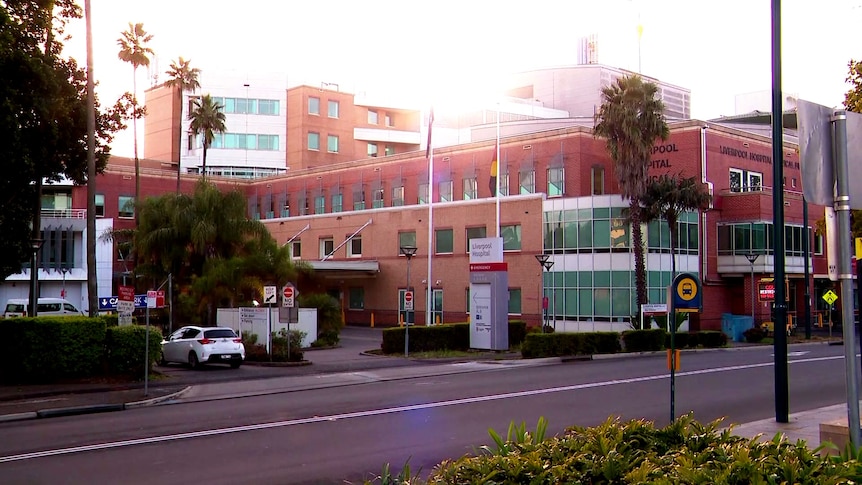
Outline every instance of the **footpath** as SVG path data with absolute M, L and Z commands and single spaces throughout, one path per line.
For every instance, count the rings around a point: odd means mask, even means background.
M 156 376 L 149 381 L 145 395 L 143 382 L 95 382 L 22 386 L 0 386 L 0 423 L 83 414 L 120 411 L 172 402 L 188 402 L 241 397 L 329 387 L 345 386 L 374 382 L 489 370 L 501 366 L 532 366 L 551 365 L 561 362 L 560 358 L 521 360 L 519 354 L 483 355 L 471 360 L 457 359 L 436 359 L 431 362 L 373 355 L 360 351 L 354 344 L 330 349 L 307 351 L 305 357 L 312 364 L 305 366 L 285 366 L 269 374 L 267 378 L 239 380 L 229 377 L 225 380 L 201 382 L 199 373 L 188 371 L 173 372 L 168 378 Z M 762 439 L 770 439 L 780 432 L 790 441 L 804 440 L 812 449 L 820 445 L 820 423 L 836 422 L 847 418 L 846 402 L 817 409 L 791 414 L 788 423 L 779 423 L 773 418 L 733 425 L 732 433 L 749 439 L 762 434 Z M 740 345 L 734 350 L 744 350 L 746 346 Z M 231 371 L 220 375 L 232 376 Z M 620 357 L 634 358 L 621 353 Z M 365 344 L 366 349 L 375 347 Z

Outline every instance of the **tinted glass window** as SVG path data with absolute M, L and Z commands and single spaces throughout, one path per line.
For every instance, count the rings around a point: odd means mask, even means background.
M 212 330 L 204 330 L 204 338 L 236 338 L 235 333 L 230 329 L 214 329 Z
M 182 338 L 187 339 L 195 338 L 200 332 L 198 329 L 187 329 Z
M 11 304 L 7 304 L 6 309 L 5 311 L 11 313 L 23 313 L 26 307 L 22 304 L 17 304 L 9 303 Z
M 39 313 L 50 312 L 59 312 L 61 309 L 61 304 L 57 303 L 44 303 L 42 304 L 37 304 L 37 310 Z
M 64 304 L 63 304 L 65 312 L 66 311 L 72 312 L 74 313 L 78 313 L 78 311 L 73 305 L 66 303 Z

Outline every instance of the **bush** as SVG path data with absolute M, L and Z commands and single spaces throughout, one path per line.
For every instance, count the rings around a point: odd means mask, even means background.
M 622 334 L 623 345 L 626 352 L 634 352 L 657 351 L 664 348 L 665 336 L 667 332 L 663 328 L 657 329 L 624 331 Z
M 701 331 L 698 336 L 699 344 L 707 348 L 715 348 L 727 346 L 727 335 L 719 331 Z
M 317 294 L 301 295 L 298 298 L 299 306 L 306 308 L 317 308 L 318 324 L 317 333 L 315 340 L 323 340 L 322 345 L 333 346 L 338 344 L 340 331 L 344 326 L 344 320 L 339 301 L 331 296 L 326 294 L 315 293 Z
M 303 332 L 293 330 L 289 332 L 289 338 L 287 329 L 282 329 L 272 337 L 272 360 L 278 362 L 299 362 L 303 360 L 304 353 L 301 348 L 302 341 L 306 334 Z
M 521 347 L 522 358 L 536 358 L 570 356 L 600 354 L 615 353 L 620 351 L 619 334 L 615 332 L 590 332 L 586 333 L 531 333 L 527 335 Z
M 753 327 L 742 332 L 746 342 L 751 343 L 757 343 L 762 341 L 766 336 L 766 331 L 759 327 Z
M 106 370 L 108 374 L 136 376 L 142 376 L 144 372 L 145 358 L 145 349 L 147 345 L 147 327 L 138 325 L 112 327 L 108 328 L 106 333 L 107 365 Z M 146 362 L 149 367 L 160 358 L 162 335 L 160 330 L 151 327 L 149 334 L 149 358 Z

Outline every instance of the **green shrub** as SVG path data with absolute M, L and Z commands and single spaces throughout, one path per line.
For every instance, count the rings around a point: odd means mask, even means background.
M 759 327 L 753 327 L 742 332 L 746 342 L 751 343 L 757 343 L 762 341 L 766 336 L 766 331 Z
M 508 323 L 508 338 L 510 347 L 518 346 L 523 342 L 527 331 L 527 327 L 526 322 L 519 320 L 510 320 Z
M 569 356 L 615 353 L 620 351 L 619 334 L 615 332 L 599 332 L 567 333 L 562 332 L 553 334 L 545 333 L 528 333 L 521 347 L 522 358 L 535 358 Z
M 85 317 L 46 317 L 3 319 L 0 328 L 5 338 L 0 342 L 0 379 L 6 383 L 29 383 L 50 382 L 62 379 L 93 376 L 101 373 L 105 344 L 105 324 L 101 319 Z
M 306 308 L 317 308 L 318 325 L 315 341 L 319 339 L 324 341 L 325 345 L 337 345 L 339 341 L 339 335 L 341 330 L 344 326 L 344 322 L 340 304 L 337 299 L 327 294 L 315 293 L 314 294 L 302 295 L 298 297 L 299 306 Z
M 107 355 L 107 373 L 118 375 L 143 376 L 145 363 L 150 366 L 159 359 L 161 351 L 162 332 L 156 328 L 151 327 L 149 331 L 149 359 L 145 357 L 145 350 L 147 346 L 147 326 L 131 325 L 119 327 L 108 327 L 106 341 Z
M 429 327 L 411 325 L 409 332 L 409 352 L 417 352 L 447 350 L 466 351 L 470 349 L 470 323 L 453 323 L 451 324 L 434 325 Z M 381 343 L 381 349 L 384 354 L 404 353 L 404 327 L 383 329 L 383 339 Z M 508 321 L 508 327 L 509 347 L 521 345 L 527 333 L 526 323 L 522 321 Z
M 276 362 L 299 362 L 303 360 L 304 354 L 301 348 L 303 338 L 307 335 L 304 332 L 293 330 L 289 332 L 289 343 L 288 340 L 288 331 L 282 328 L 278 333 L 273 335 L 272 340 L 272 360 Z
M 665 336 L 667 332 L 663 328 L 657 329 L 624 331 L 622 334 L 623 346 L 626 352 L 634 352 L 657 351 L 664 348 Z
M 715 348 L 727 346 L 727 335 L 719 331 L 701 331 L 698 336 L 699 344 L 707 348 Z

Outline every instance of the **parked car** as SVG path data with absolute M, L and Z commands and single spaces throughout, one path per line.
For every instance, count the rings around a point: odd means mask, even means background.
M 75 307 L 71 302 L 61 298 L 38 298 L 37 303 L 37 316 L 84 316 L 83 312 Z M 6 304 L 3 316 L 6 318 L 23 317 L 27 316 L 29 309 L 29 299 L 9 299 Z
M 209 327 L 187 326 L 179 329 L 162 342 L 161 365 L 169 363 L 184 363 L 195 369 L 204 364 L 220 363 L 228 364 L 233 368 L 239 368 L 245 358 L 245 349 L 241 339 L 231 328 L 223 327 Z

